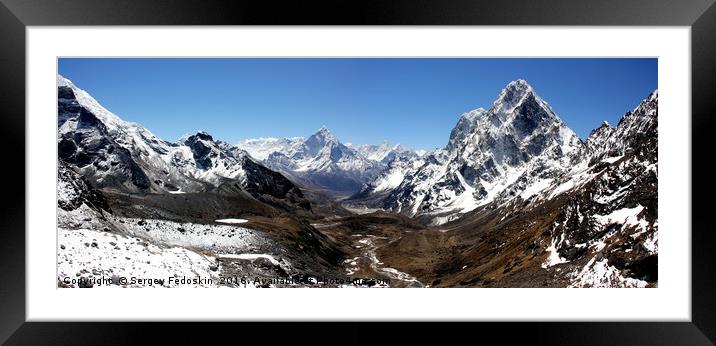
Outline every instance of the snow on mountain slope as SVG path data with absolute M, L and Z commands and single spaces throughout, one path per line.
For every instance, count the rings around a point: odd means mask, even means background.
M 58 237 L 57 278 L 59 287 L 198 287 L 217 287 L 219 282 L 219 274 L 209 269 L 217 265 L 215 258 L 180 247 L 161 247 L 119 234 L 108 233 L 89 229 L 71 229 L 58 228 Z M 189 278 L 188 284 L 178 284 L 179 280 Z M 158 279 L 146 281 L 131 280 L 133 278 Z M 169 281 L 169 276 L 178 281 Z M 199 282 L 198 277 L 204 279 Z
M 478 123 L 480 117 L 484 116 L 487 111 L 483 108 L 479 108 L 474 110 L 464 113 L 460 118 L 454 127 L 451 132 L 449 141 L 447 147 L 449 150 L 456 149 L 461 145 L 462 145 L 467 138 L 475 129 L 475 127 Z
M 378 145 L 366 144 L 360 145 L 356 145 L 349 143 L 345 145 L 355 150 L 362 155 L 368 159 L 374 161 L 382 162 L 387 156 L 393 152 L 394 148 L 390 146 L 388 141 L 386 139 L 384 142 Z
M 359 145 L 355 145 L 349 143 L 345 145 L 355 150 L 368 159 L 374 161 L 387 165 L 396 158 L 410 158 L 424 155 L 426 151 L 416 151 L 399 144 L 392 147 L 386 139 L 382 144 L 376 145 L 367 144 Z
M 530 196 L 546 186 L 545 181 L 557 176 L 574 162 L 584 144 L 563 122 L 545 101 L 540 98 L 528 83 L 523 80 L 510 82 L 502 91 L 489 110 L 479 108 L 463 114 L 452 131 L 447 146 L 415 161 L 422 164 L 417 170 L 406 172 L 405 178 L 383 201 L 382 208 L 414 216 L 435 216 L 468 212 L 493 201 L 505 201 L 520 195 L 526 196 L 523 192 L 528 191 Z M 370 186 L 391 186 L 380 182 L 370 182 Z M 389 180 L 394 182 L 397 178 L 389 179 L 379 176 L 384 181 Z
M 180 162 L 179 160 L 184 159 L 188 166 L 183 166 L 185 173 L 190 175 L 199 180 L 211 182 L 215 185 L 219 183 L 222 178 L 229 178 L 237 180 L 244 186 L 248 178 L 242 164 L 242 160 L 248 155 L 245 151 L 235 148 L 223 142 L 214 140 L 212 136 L 205 132 L 201 131 L 195 134 L 183 137 L 181 143 L 174 152 L 176 156 L 172 156 L 173 162 Z M 187 160 L 187 153 L 191 154 Z
M 643 287 L 657 281 L 658 227 L 658 92 L 654 91 L 637 108 L 623 116 L 615 129 L 606 124 L 594 130 L 588 138 L 582 161 L 576 167 L 557 179 L 533 200 L 532 204 L 547 203 L 567 196 L 566 204 L 559 209 L 559 216 L 549 230 L 552 256 L 560 258 L 557 263 L 573 263 L 579 266 L 570 277 L 574 287 Z M 550 267 L 556 262 L 548 261 L 543 266 Z
M 654 91 L 632 111 L 626 113 L 620 120 L 616 128 L 612 127 L 606 122 L 591 132 L 581 153 L 581 158 L 571 169 L 567 171 L 539 196 L 540 199 L 551 199 L 565 192 L 578 189 L 597 177 L 607 168 L 622 165 L 626 162 L 635 163 L 642 166 L 645 172 L 656 172 L 657 168 L 658 134 L 658 91 Z
M 291 156 L 298 151 L 304 141 L 304 137 L 293 137 L 291 138 L 266 138 L 248 139 L 237 144 L 237 147 L 249 152 L 251 156 L 259 160 L 263 161 L 267 159 L 269 155 L 275 152 L 279 152 Z

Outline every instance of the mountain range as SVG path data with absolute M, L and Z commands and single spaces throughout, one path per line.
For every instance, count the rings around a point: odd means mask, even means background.
M 325 125 L 308 137 L 248 139 L 234 145 L 216 139 L 202 131 L 184 136 L 176 142 L 164 141 L 140 125 L 120 119 L 64 77 L 58 75 L 58 148 L 61 194 L 59 200 L 61 233 L 74 238 L 73 228 L 88 233 L 97 227 L 127 238 L 139 235 L 151 243 L 212 254 L 220 264 L 205 264 L 222 272 L 302 276 L 302 286 L 309 276 L 345 272 L 395 280 L 390 286 L 497 286 L 654 287 L 658 281 L 657 144 L 658 92 L 654 91 L 614 127 L 604 122 L 583 142 L 524 79 L 508 83 L 489 107 L 473 109 L 461 115 L 446 139 L 446 146 L 429 152 L 413 150 L 386 142 L 375 145 L 343 144 Z M 234 227 L 261 239 L 226 247 L 223 238 L 210 238 L 230 229 L 215 225 L 225 219 L 247 224 Z M 206 239 L 187 248 L 186 230 L 203 228 Z M 260 259 L 273 258 L 263 268 Z M 247 268 L 241 256 L 254 266 Z M 256 250 L 266 251 L 256 258 Z M 232 261 L 221 260 L 231 254 Z
M 244 150 L 267 166 L 286 175 L 305 188 L 317 188 L 332 196 L 349 196 L 360 190 L 362 186 L 376 177 L 385 168 L 388 163 L 398 157 L 414 157 L 419 155 L 415 152 L 400 145 L 390 146 L 387 141 L 380 145 L 363 145 L 343 144 L 327 127 L 322 126 L 318 131 L 307 138 L 300 137 L 286 138 L 270 138 L 250 139 L 240 142 L 237 147 Z

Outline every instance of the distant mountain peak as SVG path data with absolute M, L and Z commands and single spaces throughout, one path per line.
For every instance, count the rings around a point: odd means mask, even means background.
M 203 140 L 212 141 L 214 140 L 212 136 L 207 132 L 202 130 L 203 131 L 199 131 L 194 135 L 198 138 Z
M 319 128 L 319 130 L 308 138 L 309 141 L 314 140 L 318 141 L 322 144 L 333 142 L 338 142 L 338 140 L 336 136 L 324 125 Z
M 322 125 L 318 130 L 316 133 L 319 134 L 331 134 L 331 132 L 326 125 Z

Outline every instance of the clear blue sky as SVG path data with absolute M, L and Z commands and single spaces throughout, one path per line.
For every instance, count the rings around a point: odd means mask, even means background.
M 448 59 L 444 58 L 416 59 L 371 58 L 331 59 L 304 58 L 292 59 L 215 59 L 61 58 L 58 72 L 89 93 L 108 109 L 126 120 L 138 122 L 164 139 L 175 141 L 183 134 L 205 129 L 216 138 L 232 143 L 248 138 L 308 136 L 325 124 L 341 141 L 361 144 L 380 142 L 385 139 L 415 148 L 434 148 L 446 145 L 450 131 L 463 112 L 480 107 L 488 108 L 504 86 L 510 81 L 521 78 L 527 80 L 537 92 L 580 137 L 584 138 L 605 119 L 614 126 L 625 112 L 631 110 L 657 86 L 657 59 L 556 59 L 552 58 L 526 59 Z

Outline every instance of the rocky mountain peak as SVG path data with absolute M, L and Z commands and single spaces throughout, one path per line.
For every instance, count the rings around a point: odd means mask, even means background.
M 324 125 L 322 125 L 319 129 L 313 136 L 327 140 L 336 140 L 336 136 Z
M 202 140 L 210 141 L 214 141 L 213 137 L 207 132 L 205 131 L 198 131 L 194 136 Z
M 208 132 L 204 131 L 197 131 L 196 133 L 192 134 L 186 134 L 179 139 L 179 143 L 184 143 L 195 142 L 199 140 L 205 141 L 214 142 L 213 138 Z
M 606 121 L 604 121 L 601 126 L 600 126 L 596 128 L 591 131 L 587 138 L 587 143 L 593 143 L 601 138 L 605 138 L 613 129 L 610 124 Z
M 317 155 L 326 148 L 330 150 L 334 147 L 342 147 L 343 145 L 339 142 L 337 138 L 326 126 L 322 126 L 319 130 L 308 138 L 306 140 L 304 143 L 306 147 L 308 155 L 313 156 Z
M 313 141 L 324 145 L 327 143 L 337 143 L 338 141 L 337 137 L 324 125 L 316 132 L 307 139 L 306 142 L 310 142 Z
M 507 111 L 515 108 L 526 98 L 530 95 L 534 95 L 534 91 L 531 85 L 529 85 L 524 79 L 518 79 L 507 84 L 507 85 L 501 92 L 497 98 L 493 103 L 493 108 L 499 109 Z

